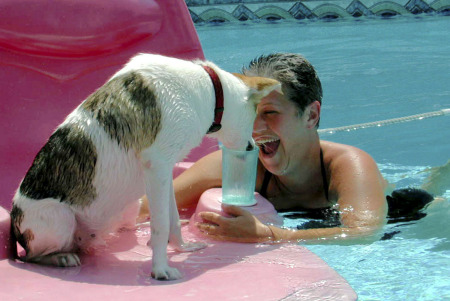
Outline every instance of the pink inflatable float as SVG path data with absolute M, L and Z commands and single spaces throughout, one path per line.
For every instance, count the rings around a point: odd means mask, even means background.
M 170 263 L 181 270 L 185 276 L 180 280 L 168 282 L 156 281 L 150 277 L 151 250 L 145 245 L 151 233 L 147 224 L 140 225 L 135 231 L 125 231 L 118 234 L 105 249 L 89 256 L 82 256 L 83 265 L 77 268 L 56 268 L 24 263 L 10 259 L 10 228 L 9 211 L 14 192 L 37 152 L 57 125 L 88 95 L 101 85 L 132 56 L 140 52 L 151 52 L 188 59 L 203 58 L 201 47 L 185 3 L 181 0 L 61 0 L 57 1 L 5 0 L 0 2 L 0 84 L 2 93 L 0 126 L 2 133 L 0 152 L 0 300 L 78 300 L 82 298 L 92 300 L 188 300 L 356 300 L 356 295 L 347 282 L 318 257 L 303 247 L 295 245 L 246 244 L 208 241 L 209 245 L 206 249 L 191 253 L 178 253 L 169 250 Z M 278 217 L 269 202 L 257 194 L 258 204 L 248 208 L 264 221 L 278 223 Z M 206 191 L 200 201 L 197 211 L 207 210 L 220 211 L 220 189 Z M 204 141 L 200 147 L 194 150 L 187 160 L 194 161 L 216 147 L 215 141 Z M 183 227 L 184 237 L 193 240 L 205 240 L 190 223 Z M 174 177 L 191 164 L 185 162 L 178 165 L 174 171 Z M 197 215 L 183 214 L 194 222 Z

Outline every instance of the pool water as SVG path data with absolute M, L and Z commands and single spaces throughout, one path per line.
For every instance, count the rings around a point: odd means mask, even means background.
M 322 129 L 395 118 L 450 108 L 450 18 L 443 16 L 418 16 L 386 19 L 372 19 L 342 20 L 333 22 L 317 21 L 258 23 L 245 22 L 234 24 L 212 25 L 196 25 L 206 57 L 228 71 L 237 72 L 252 59 L 260 55 L 275 52 L 290 52 L 301 53 L 316 67 L 322 82 L 324 93 L 321 120 Z M 352 285 L 361 300 L 450 300 L 450 223 L 448 218 L 450 210 L 450 175 L 440 189 L 444 201 L 434 203 L 427 210 L 427 217 L 412 223 L 386 225 L 385 232 L 400 231 L 390 239 L 371 242 L 357 241 L 347 242 L 329 241 L 325 243 L 311 242 L 304 245 L 320 256 Z M 450 115 L 333 134 L 321 134 L 322 139 L 353 145 L 367 151 L 375 158 L 383 175 L 398 188 L 422 185 L 430 173 L 430 168 L 445 164 L 450 158 Z M 302 221 L 286 219 L 285 225 L 294 227 Z

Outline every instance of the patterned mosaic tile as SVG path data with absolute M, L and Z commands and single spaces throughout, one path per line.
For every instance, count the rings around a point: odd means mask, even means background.
M 449 15 L 450 13 L 450 0 L 330 0 L 326 1 L 320 0 L 301 1 L 245 0 L 186 0 L 190 13 L 194 23 L 211 22 L 227 22 L 253 20 L 312 19 L 331 19 L 369 16 L 390 17 L 398 15 L 403 15 L 420 14 L 424 13 L 429 14 L 435 13 Z

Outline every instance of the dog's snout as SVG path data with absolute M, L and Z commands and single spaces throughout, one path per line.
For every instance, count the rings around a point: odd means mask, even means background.
M 248 141 L 248 145 L 247 146 L 246 151 L 252 151 L 255 147 L 255 143 L 253 139 L 250 141 Z

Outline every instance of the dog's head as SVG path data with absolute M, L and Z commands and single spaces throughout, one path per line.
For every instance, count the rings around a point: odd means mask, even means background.
M 234 149 L 243 150 L 247 148 L 250 143 L 253 148 L 255 145 L 252 138 L 253 124 L 256 117 L 256 109 L 262 98 L 274 91 L 281 93 L 281 84 L 277 80 L 261 77 L 251 77 L 235 73 L 231 74 L 228 72 L 225 84 L 223 82 L 225 103 L 221 130 L 215 135 L 227 148 Z

